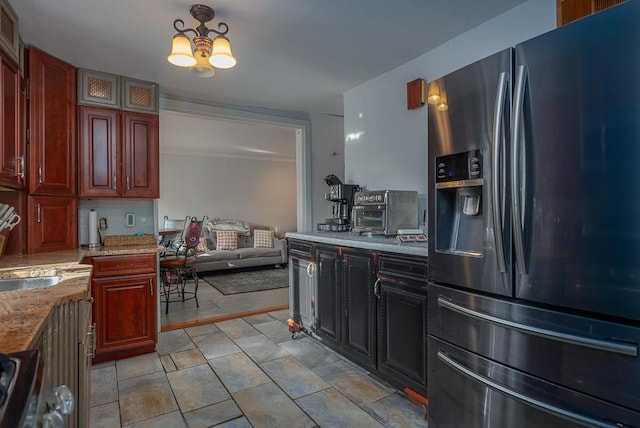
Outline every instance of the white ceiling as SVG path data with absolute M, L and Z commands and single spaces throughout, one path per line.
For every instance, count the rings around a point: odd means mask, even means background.
M 34 45 L 78 67 L 99 70 L 159 83 L 163 92 L 211 102 L 343 115 L 342 93 L 370 79 L 394 68 L 428 51 L 461 33 L 519 4 L 525 0 L 301 0 L 201 0 L 215 9 L 214 27 L 221 20 L 229 25 L 229 38 L 238 63 L 233 69 L 219 70 L 213 78 L 201 78 L 168 63 L 166 59 L 174 33 L 173 20 L 181 17 L 189 27 L 197 24 L 188 13 L 195 0 L 9 0 L 19 17 L 21 33 L 25 43 Z

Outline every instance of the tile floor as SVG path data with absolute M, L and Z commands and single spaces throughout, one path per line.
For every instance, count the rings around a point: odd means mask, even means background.
M 231 314 L 235 314 L 263 308 L 270 308 L 289 304 L 289 288 L 284 288 L 225 296 L 202 279 L 199 281 L 198 296 L 199 309 L 195 304 L 195 300 L 188 300 L 184 302 L 172 302 L 169 306 L 169 313 L 165 315 L 165 304 L 160 305 L 162 327 L 188 322 L 199 321 Z M 192 281 L 189 281 L 188 287 L 192 287 Z
M 303 335 L 293 341 L 286 325 L 289 310 L 284 310 L 160 333 L 156 353 L 100 364 L 93 367 L 91 383 L 91 428 L 114 427 L 315 427 L 428 427 L 423 418 L 424 408 L 411 404 L 402 393 L 378 380 L 313 339 Z

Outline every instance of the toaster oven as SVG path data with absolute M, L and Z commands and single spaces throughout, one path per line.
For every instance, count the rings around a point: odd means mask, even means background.
M 366 191 L 356 192 L 354 199 L 354 205 L 352 209 L 352 232 L 381 234 L 388 235 L 396 235 L 399 229 L 414 229 L 418 227 L 417 191 L 382 190 L 376 191 Z

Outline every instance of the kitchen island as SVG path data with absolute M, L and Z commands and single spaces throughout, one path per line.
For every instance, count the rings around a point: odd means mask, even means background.
M 286 233 L 289 245 L 290 308 L 292 319 L 308 333 L 325 344 L 376 375 L 408 393 L 416 392 L 424 396 L 427 392 L 427 242 L 398 243 L 394 237 L 370 236 L 344 232 L 312 232 L 308 233 Z
M 90 257 L 114 255 L 127 255 L 163 251 L 162 247 L 148 246 L 125 246 L 103 247 L 93 250 L 87 248 L 34 254 L 6 256 L 0 259 L 0 278 L 17 278 L 62 275 L 61 281 L 53 287 L 2 292 L 0 307 L 0 352 L 5 353 L 17 352 L 33 348 L 42 327 L 56 305 L 90 298 L 90 282 L 92 266 L 84 261 Z
M 19 278 L 60 277 L 58 284 L 46 287 L 0 292 L 0 353 L 7 354 L 33 349 L 40 349 L 46 378 L 51 385 L 68 385 L 76 400 L 76 411 L 64 417 L 66 427 L 88 427 L 89 410 L 89 376 L 91 361 L 96 351 L 96 321 L 92 316 L 92 306 L 96 303 L 92 296 L 92 262 L 95 258 L 152 256 L 155 262 L 157 252 L 165 249 L 156 245 L 120 246 L 104 247 L 94 250 L 84 248 L 35 254 L 6 256 L 0 259 L 0 279 Z M 154 321 L 152 328 L 154 341 L 157 334 Z M 152 317 L 155 317 L 157 304 L 154 300 Z

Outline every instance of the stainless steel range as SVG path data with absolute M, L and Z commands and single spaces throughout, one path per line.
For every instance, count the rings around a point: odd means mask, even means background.
M 53 388 L 49 386 L 45 377 L 42 359 L 40 352 L 36 350 L 31 350 L 12 354 L 0 354 L 0 428 L 65 427 L 63 415 L 71 413 L 74 407 L 74 398 L 69 388 L 63 385 Z

